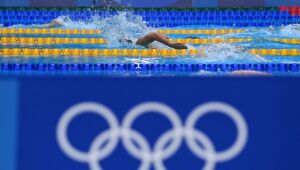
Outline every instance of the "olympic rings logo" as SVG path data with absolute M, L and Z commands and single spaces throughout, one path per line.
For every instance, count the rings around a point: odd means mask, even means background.
M 191 111 L 184 124 L 182 122 L 177 112 L 170 107 L 162 103 L 154 102 L 148 102 L 142 103 L 129 110 L 124 119 L 121 125 L 120 125 L 116 116 L 110 109 L 103 105 L 98 103 L 87 102 L 77 104 L 66 111 L 58 122 L 57 131 L 57 140 L 61 149 L 67 156 L 76 161 L 89 164 L 90 170 L 102 170 L 101 161 L 113 153 L 120 140 L 126 151 L 135 158 L 141 161 L 138 170 L 149 170 L 152 164 L 156 170 L 166 170 L 164 163 L 165 160 L 173 156 L 179 149 L 182 143 L 185 142 L 192 153 L 200 159 L 204 160 L 205 164 L 202 170 L 214 170 L 217 163 L 229 161 L 237 156 L 244 148 L 247 142 L 248 136 L 248 128 L 246 122 L 239 111 L 233 107 L 225 103 L 219 102 L 211 102 L 200 105 Z M 85 113 L 86 112 L 92 112 L 104 118 L 109 123 L 109 129 L 99 134 L 92 142 L 87 153 L 73 147 L 69 140 L 67 135 L 68 127 L 71 122 L 75 117 Z M 212 112 L 222 113 L 232 119 L 237 130 L 237 136 L 234 143 L 226 150 L 222 151 L 216 151 L 215 146 L 208 136 L 198 129 L 195 128 L 195 125 L 200 118 Z M 146 138 L 139 132 L 131 128 L 132 125 L 137 118 L 145 114 L 149 114 L 149 112 L 159 114 L 167 118 L 171 123 L 174 128 L 162 134 L 151 149 L 150 145 Z M 137 148 L 136 144 L 140 145 Z

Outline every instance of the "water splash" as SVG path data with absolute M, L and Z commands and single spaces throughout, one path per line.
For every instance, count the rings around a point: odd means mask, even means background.
M 280 34 L 283 36 L 294 38 L 300 38 L 300 24 L 291 24 L 293 25 L 288 25 L 280 28 Z
M 155 31 L 156 29 L 147 26 L 145 21 L 143 21 L 142 17 L 137 15 L 135 15 L 131 12 L 119 12 L 118 14 L 110 17 L 105 17 L 105 18 L 97 15 L 93 16 L 91 20 L 85 21 L 81 20 L 79 21 L 75 21 L 71 20 L 68 16 L 62 16 L 57 19 L 60 22 L 66 27 L 68 28 L 91 29 L 98 29 L 102 30 L 102 34 L 101 35 L 109 40 L 110 44 L 113 45 L 113 44 L 120 45 L 120 44 L 119 40 L 122 39 L 126 38 L 135 41 L 140 37 L 141 37 L 152 31 Z
M 290 25 L 289 25 L 277 27 L 272 26 L 268 27 L 260 27 L 262 28 L 256 27 L 252 27 L 244 28 L 245 31 L 240 33 L 228 34 L 211 36 L 211 37 L 218 38 L 236 38 L 241 37 L 260 38 L 300 38 L 300 24 L 292 24 Z
M 216 44 L 202 45 L 198 48 L 203 49 L 204 49 L 204 56 L 199 58 L 199 60 L 201 60 L 204 62 L 213 62 L 217 63 L 226 61 L 230 61 L 238 63 L 249 62 L 256 62 L 254 63 L 261 62 L 266 62 L 267 60 L 259 56 L 256 56 L 249 53 L 247 49 L 241 46 L 235 44 L 225 43 L 219 43 L 221 44 Z
M 287 38 L 300 38 L 300 24 L 287 25 L 289 26 L 256 28 L 254 27 L 242 28 L 246 30 L 241 33 L 228 34 L 222 35 L 195 35 L 199 38 L 252 38 L 255 40 L 251 42 L 236 43 L 234 44 L 230 43 L 212 44 L 198 46 L 198 45 L 187 44 L 189 49 L 205 49 L 205 55 L 171 58 L 156 58 L 126 57 L 117 59 L 105 58 L 105 62 L 126 63 L 206 63 L 222 63 L 226 62 L 235 63 L 240 63 L 275 62 L 300 62 L 297 59 L 283 58 L 278 59 L 278 61 L 274 59 L 266 59 L 266 57 L 256 56 L 249 53 L 247 49 L 254 48 L 294 48 L 296 47 L 289 44 L 284 44 L 276 42 L 262 40 L 268 38 L 284 37 Z M 132 14 L 134 12 L 127 11 L 125 12 L 120 12 L 116 15 L 108 17 L 103 17 L 96 15 L 87 20 L 73 20 L 68 16 L 62 16 L 57 19 L 64 25 L 62 28 L 75 29 L 98 29 L 102 30 L 102 34 L 97 36 L 106 38 L 110 43 L 102 47 L 107 48 L 144 48 L 144 47 L 121 42 L 118 41 L 125 37 L 132 40 L 135 40 L 143 36 L 152 31 L 156 31 L 156 28 L 150 28 L 141 16 Z M 176 27 L 173 29 L 218 29 L 223 27 L 219 26 L 215 27 L 209 26 L 198 26 L 194 28 L 193 26 L 183 26 L 181 27 Z M 158 48 L 170 48 L 159 43 L 154 43 L 154 46 Z M 20 25 L 16 25 L 12 27 L 35 27 L 35 25 L 28 26 Z M 77 62 L 90 62 L 91 58 L 85 61 L 81 60 Z M 92 62 L 101 62 L 99 57 Z M 175 35 L 167 35 L 173 38 L 179 38 Z M 230 27 L 224 27 L 224 29 L 237 29 Z

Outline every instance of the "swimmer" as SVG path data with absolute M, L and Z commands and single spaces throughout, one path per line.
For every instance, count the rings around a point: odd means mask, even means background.
M 176 49 L 187 49 L 187 48 L 186 44 L 182 43 L 178 43 L 171 40 L 170 39 L 170 38 L 164 35 L 157 32 L 150 32 L 144 36 L 137 39 L 136 43 L 132 40 L 125 38 L 124 38 L 118 41 L 120 42 L 124 42 L 132 44 L 134 44 L 146 47 L 146 48 L 155 49 L 155 47 L 151 45 L 152 42 L 157 41 L 170 47 Z M 41 27 L 46 28 L 51 28 L 59 26 L 63 26 L 62 22 L 56 19 L 51 22 L 47 24 L 41 25 Z

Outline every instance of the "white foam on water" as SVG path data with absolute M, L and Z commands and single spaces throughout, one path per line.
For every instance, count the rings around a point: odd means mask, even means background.
M 213 62 L 232 61 L 241 61 L 239 62 L 245 61 L 250 62 L 248 61 L 255 62 L 267 62 L 265 61 L 267 60 L 262 57 L 253 55 L 249 53 L 247 49 L 241 46 L 229 43 L 222 43 L 218 44 L 214 44 L 202 45 L 198 48 L 204 50 L 204 55 L 197 60 L 202 60 L 206 62 Z
M 264 37 L 269 38 L 271 37 L 276 38 L 274 37 L 281 38 L 300 38 L 300 24 L 293 24 L 289 25 L 277 27 L 272 26 L 264 28 L 256 28 L 248 29 L 247 31 L 244 35 L 252 37 Z
M 212 36 L 212 37 L 217 38 L 231 38 L 242 37 L 261 38 L 300 38 L 300 24 L 292 24 L 290 25 L 289 25 L 277 27 L 272 26 L 268 27 L 264 27 L 258 28 L 260 27 L 256 27 L 242 28 L 246 31 L 240 33 L 228 34 Z
M 109 40 L 110 44 L 115 44 L 119 45 L 119 40 L 122 39 L 126 38 L 135 41 L 140 37 L 141 37 L 152 31 L 155 31 L 156 29 L 147 26 L 145 21 L 143 21 L 142 17 L 137 15 L 134 15 L 130 12 L 119 12 L 118 14 L 110 17 L 105 17 L 105 18 L 97 15 L 92 17 L 92 19 L 88 21 L 81 21 L 83 20 L 77 21 L 72 20 L 67 16 L 62 16 L 57 19 L 60 22 L 66 27 L 68 28 L 89 29 L 98 29 L 102 30 L 102 35 Z
M 293 38 L 300 38 L 300 24 L 292 24 L 290 25 L 284 26 L 280 28 L 280 35 Z
M 119 14 L 108 17 L 94 16 L 90 19 L 86 20 L 73 20 L 67 16 L 62 16 L 57 19 L 63 24 L 62 29 L 98 29 L 102 30 L 102 34 L 99 36 L 106 38 L 110 43 L 102 47 L 109 48 L 145 48 L 143 47 L 118 41 L 122 39 L 126 38 L 134 41 L 152 31 L 158 31 L 154 28 L 148 27 L 146 23 L 141 16 L 135 15 L 131 12 L 119 12 Z M 200 62 L 207 63 L 218 62 L 216 63 L 233 62 L 243 63 L 252 62 L 267 62 L 272 61 L 263 57 L 250 54 L 247 49 L 255 47 L 259 48 L 261 46 L 255 41 L 252 42 L 212 44 L 196 46 L 198 45 L 187 44 L 189 49 L 205 49 L 204 57 L 201 53 L 195 56 L 183 57 L 179 57 L 170 59 L 154 58 L 132 58 L 128 57 L 122 60 L 126 62 L 141 63 L 165 63 L 169 61 L 176 62 Z M 294 24 L 280 27 L 254 28 L 256 27 L 242 28 L 246 31 L 239 33 L 221 35 L 211 35 L 207 38 L 255 38 L 273 38 L 277 37 L 296 38 L 300 38 L 300 24 Z M 158 48 L 170 48 L 160 43 L 156 42 L 153 45 Z M 11 27 L 36 27 L 37 25 L 26 26 L 22 25 L 15 25 Z M 189 27 L 178 27 L 169 29 L 180 29 L 182 28 L 189 29 Z M 218 27 L 214 28 L 218 30 Z
M 132 40 L 135 40 L 143 36 L 152 31 L 156 31 L 156 29 L 147 26 L 143 20 L 141 16 L 134 15 L 129 12 L 119 12 L 118 15 L 113 16 L 105 18 L 98 16 L 94 16 L 89 22 L 77 21 L 73 21 L 69 18 L 64 16 L 65 17 L 61 19 L 64 23 L 65 27 L 71 28 L 90 29 L 98 29 L 102 30 L 102 35 L 109 40 L 109 44 L 108 44 L 110 48 L 143 48 L 143 47 L 132 45 L 131 46 L 126 43 L 120 43 L 119 40 L 125 38 L 125 37 Z M 203 54 L 199 54 L 190 57 L 186 60 L 192 61 L 213 62 L 235 61 L 242 62 L 242 61 L 249 62 L 267 62 L 264 58 L 259 56 L 255 56 L 249 53 L 246 49 L 234 44 L 228 43 L 222 43 L 220 44 L 213 44 L 197 46 L 189 44 L 187 44 L 189 49 L 204 49 L 206 55 L 202 56 L 199 56 Z M 125 61 L 135 63 L 159 63 L 161 59 L 157 58 L 132 58 L 126 59 L 125 57 Z M 236 34 L 228 34 L 226 35 L 214 36 L 217 38 L 228 38 L 233 37 L 238 35 Z M 170 48 L 162 44 L 156 42 L 152 44 L 158 48 Z M 269 30 L 261 29 L 261 34 L 271 34 Z M 183 60 L 183 57 L 177 57 L 179 58 L 174 60 Z M 254 34 L 250 30 L 250 34 Z

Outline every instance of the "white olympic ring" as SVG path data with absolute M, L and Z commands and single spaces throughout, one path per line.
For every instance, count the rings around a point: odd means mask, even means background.
M 184 126 L 176 111 L 164 104 L 157 102 L 148 102 L 142 103 L 136 106 L 127 113 L 121 125 L 119 125 L 118 120 L 111 110 L 102 104 L 90 102 L 76 104 L 66 111 L 58 122 L 57 131 L 57 140 L 60 147 L 65 154 L 75 161 L 87 163 L 91 170 L 103 170 L 99 162 L 111 154 L 116 148 L 120 140 L 121 140 L 126 151 L 141 162 L 138 170 L 149 170 L 152 164 L 158 170 L 167 170 L 163 162 L 175 154 L 181 145 L 184 138 L 190 151 L 199 158 L 205 160 L 205 164 L 202 170 L 213 170 L 218 162 L 223 162 L 231 160 L 241 152 L 247 143 L 248 135 L 248 130 L 246 122 L 239 111 L 233 107 L 225 103 L 219 102 L 211 102 L 200 105 L 193 110 L 186 120 Z M 197 121 L 205 115 L 212 112 L 216 112 L 224 114 L 233 120 L 237 129 L 237 136 L 235 141 L 228 150 L 217 152 L 214 145 L 207 135 L 194 127 Z M 99 134 L 92 142 L 88 152 L 81 151 L 74 148 L 68 139 L 67 131 L 69 125 L 74 118 L 87 112 L 92 112 L 104 118 L 109 125 L 109 129 Z M 173 128 L 165 133 L 158 139 L 154 145 L 154 149 L 152 151 L 149 143 L 143 135 L 130 127 L 137 118 L 150 112 L 157 113 L 166 117 L 170 122 Z

